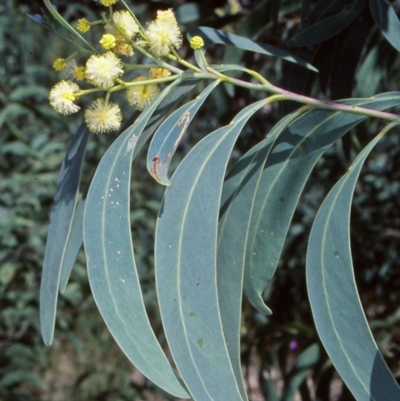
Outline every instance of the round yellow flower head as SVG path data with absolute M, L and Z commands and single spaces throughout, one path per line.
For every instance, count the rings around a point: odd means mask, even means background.
M 128 11 L 118 11 L 113 14 L 113 19 L 114 23 L 118 26 L 118 28 L 131 38 L 132 37 L 139 32 L 139 27 L 137 23 L 132 16 Z
M 83 66 L 78 66 L 74 68 L 74 74 L 75 78 L 77 81 L 84 80 L 86 77 L 86 68 Z
M 83 33 L 85 33 L 89 31 L 91 27 L 91 25 L 89 21 L 87 19 L 83 18 L 78 20 L 76 28 L 77 28 L 77 30 Z
M 68 62 L 66 66 L 63 70 L 63 76 L 68 79 L 72 79 L 81 80 L 85 79 L 85 67 L 81 66 L 78 66 L 75 59 L 73 59 Z
M 167 77 L 171 75 L 171 73 L 168 69 L 162 68 L 152 68 L 151 67 L 149 77 L 150 75 L 150 79 L 155 79 Z
M 193 50 L 197 50 L 201 49 L 204 45 L 204 40 L 199 36 L 193 36 L 190 40 L 190 46 Z
M 149 84 L 145 85 L 139 85 L 129 88 L 126 93 L 128 103 L 138 110 L 144 110 L 159 93 L 158 85 L 153 84 Z M 148 80 L 147 76 L 138 76 L 131 82 L 138 82 Z
M 97 3 L 108 7 L 117 3 L 118 0 L 96 0 Z
M 53 63 L 53 68 L 58 71 L 60 71 L 64 69 L 67 65 L 67 63 L 65 59 L 63 58 L 57 58 Z
M 80 89 L 78 85 L 73 82 L 63 80 L 54 85 L 50 92 L 49 96 L 50 104 L 57 112 L 64 115 L 68 115 L 76 112 L 81 108 L 73 103 L 79 97 L 77 93 Z
M 116 53 L 127 56 L 131 56 L 134 54 L 133 49 L 131 45 L 127 43 L 117 43 L 113 50 Z
M 152 53 L 157 56 L 163 56 L 168 54 L 173 47 L 177 49 L 182 45 L 182 35 L 171 10 L 163 12 L 169 14 L 161 14 L 161 17 L 157 16 L 157 19 L 149 24 L 146 33 L 147 41 Z
M 103 35 L 99 42 L 101 45 L 105 50 L 109 50 L 113 49 L 116 45 L 116 39 L 114 35 L 108 33 Z
M 122 116 L 121 111 L 118 105 L 113 103 L 105 103 L 105 100 L 101 98 L 97 98 L 92 104 L 85 112 L 85 121 L 90 131 L 97 134 L 101 134 L 117 130 L 121 127 Z
M 113 86 L 115 79 L 123 74 L 123 66 L 121 61 L 113 52 L 109 51 L 101 55 L 93 55 L 87 60 L 86 67 L 86 77 L 90 83 L 98 87 L 103 88 L 109 88 Z

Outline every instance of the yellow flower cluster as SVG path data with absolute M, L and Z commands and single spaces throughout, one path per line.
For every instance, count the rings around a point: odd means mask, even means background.
M 121 61 L 113 52 L 109 51 L 105 53 L 100 55 L 93 55 L 87 60 L 86 67 L 86 77 L 90 83 L 97 87 L 106 89 L 111 87 L 114 85 L 114 81 L 123 74 L 123 66 Z
M 128 11 L 118 11 L 113 14 L 113 22 L 116 24 L 117 28 L 130 38 L 134 37 L 138 32 L 139 34 L 139 26 L 132 16 Z
M 109 50 L 113 49 L 116 45 L 116 39 L 114 35 L 110 34 L 104 34 L 100 40 L 99 42 L 101 45 L 105 50 Z
M 85 33 L 89 31 L 91 27 L 91 25 L 89 21 L 87 19 L 83 18 L 79 20 L 78 21 L 76 27 L 79 32 Z
M 58 71 L 60 71 L 64 69 L 66 67 L 67 63 L 65 59 L 61 58 L 57 58 L 53 63 L 53 68 Z
M 67 63 L 65 68 L 63 70 L 63 75 L 68 79 L 74 79 L 78 81 L 84 80 L 86 77 L 86 68 L 83 66 L 78 66 L 76 61 L 77 60 L 73 59 Z
M 98 3 L 104 6 L 108 7 L 117 3 L 118 0 L 97 0 Z
M 156 20 L 149 24 L 146 31 L 146 35 L 150 51 L 157 56 L 165 56 L 174 48 L 179 49 L 182 44 L 182 35 L 178 26 L 174 15 L 171 9 L 164 11 L 158 11 Z
M 167 77 L 171 75 L 171 72 L 168 70 L 164 68 L 151 68 L 150 71 L 149 75 L 150 79 L 156 79 L 163 78 Z
M 54 86 L 50 92 L 49 98 L 51 106 L 59 113 L 64 115 L 68 115 L 76 112 L 81 108 L 73 102 L 78 98 L 78 93 L 80 89 L 78 85 L 73 82 L 69 81 L 60 81 Z
M 63 71 L 66 78 L 80 80 L 85 79 L 98 88 L 107 89 L 113 87 L 115 79 L 123 74 L 122 62 L 115 54 L 109 51 L 103 54 L 90 56 L 86 63 L 86 67 L 78 66 L 75 60 L 73 59 L 67 63 L 63 60 L 65 64 Z M 90 131 L 100 134 L 116 130 L 120 128 L 122 117 L 119 106 L 98 97 L 93 103 L 85 112 L 85 121 Z M 70 80 L 64 80 L 56 84 L 51 90 L 49 95 L 50 105 L 58 112 L 64 115 L 68 115 L 77 112 L 81 108 L 74 103 L 81 96 L 82 92 L 79 86 Z M 55 64 L 61 65 L 61 59 L 55 61 Z
M 122 117 L 121 111 L 118 105 L 110 102 L 106 103 L 104 99 L 98 97 L 93 103 L 85 112 L 85 121 L 90 131 L 96 133 L 101 134 L 116 130 L 120 128 Z
M 163 68 L 166 64 L 160 61 L 159 57 L 163 57 L 179 48 L 182 44 L 182 36 L 172 9 L 157 12 L 156 19 L 150 22 L 145 29 L 142 29 L 133 13 L 127 10 L 115 11 L 110 8 L 110 14 L 108 18 L 103 13 L 103 33 L 100 38 L 99 43 L 104 51 L 92 54 L 80 65 L 77 61 L 77 53 L 66 59 L 57 57 L 52 66 L 58 71 L 62 71 L 64 79 L 56 84 L 50 91 L 49 98 L 51 106 L 58 112 L 64 115 L 68 115 L 77 112 L 80 108 L 76 103 L 81 97 L 93 92 L 106 92 L 105 98 L 99 97 L 85 110 L 85 121 L 90 131 L 101 134 L 120 129 L 122 118 L 120 107 L 109 100 L 112 93 L 118 90 L 126 90 L 126 96 L 128 103 L 138 110 L 144 110 L 158 95 L 160 90 L 157 84 L 152 82 L 156 79 L 158 83 L 171 75 L 169 68 Z M 117 54 L 125 56 L 132 56 L 134 47 L 154 61 L 150 69 L 145 63 L 142 68 L 148 70 L 148 75 L 140 75 L 130 81 L 122 81 L 124 73 L 139 67 L 126 68 L 130 64 L 124 64 Z M 79 32 L 86 33 L 100 21 L 92 22 L 84 18 L 77 20 L 76 28 Z M 101 6 L 112 7 L 119 0 L 96 0 Z M 88 84 L 93 86 L 88 89 L 81 89 Z M 76 81 L 83 81 L 82 86 L 77 84 Z
M 135 20 L 132 16 L 128 11 L 116 11 L 113 15 L 112 20 L 113 24 L 107 24 L 105 28 L 107 32 L 115 37 L 115 45 L 111 48 L 115 53 L 127 56 L 131 56 L 134 54 L 132 44 L 128 41 L 140 32 L 139 26 Z
M 204 40 L 199 36 L 193 36 L 190 40 L 190 46 L 193 50 L 197 50 L 201 49 L 204 45 Z
M 127 90 L 126 95 L 128 102 L 138 110 L 144 110 L 159 93 L 158 85 L 152 84 L 142 84 L 144 85 L 139 85 L 131 87 Z M 148 80 L 147 76 L 138 76 L 131 82 L 136 83 Z

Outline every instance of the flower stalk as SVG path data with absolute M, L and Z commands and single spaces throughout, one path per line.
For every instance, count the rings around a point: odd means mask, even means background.
M 257 72 L 241 66 L 218 66 L 210 65 L 203 51 L 204 41 L 202 37 L 196 35 L 190 39 L 189 45 L 197 53 L 199 67 L 181 57 L 178 51 L 184 41 L 172 9 L 158 11 L 155 19 L 143 25 L 129 8 L 124 0 L 117 2 L 123 6 L 125 10 L 113 10 L 117 0 L 97 0 L 100 5 L 107 7 L 107 12 L 101 12 L 101 19 L 93 21 L 79 19 L 75 30 L 57 11 L 49 0 L 44 0 L 45 5 L 56 20 L 76 37 L 84 46 L 77 43 L 77 51 L 64 59 L 55 59 L 54 68 L 59 71 L 65 71 L 66 80 L 61 81 L 54 86 L 50 92 L 50 104 L 61 114 L 68 115 L 79 111 L 81 107 L 75 103 L 84 96 L 103 92 L 103 98 L 98 97 L 85 112 L 85 120 L 90 130 L 95 133 L 104 133 L 119 129 L 122 119 L 120 107 L 111 101 L 111 94 L 120 91 L 126 91 L 126 97 L 129 104 L 138 110 L 143 110 L 160 92 L 159 86 L 185 79 L 185 70 L 193 72 L 190 76 L 203 80 L 218 80 L 246 89 L 264 92 L 270 95 L 267 102 L 291 100 L 305 105 L 306 109 L 317 108 L 345 112 L 379 118 L 393 122 L 400 122 L 400 117 L 396 114 L 333 102 L 320 100 L 297 94 L 275 86 Z M 100 40 L 96 47 L 86 40 L 82 35 L 94 26 L 99 27 L 103 30 Z M 238 70 L 245 73 L 253 79 L 245 80 L 232 77 L 224 72 L 231 70 Z M 126 62 L 125 57 L 136 58 L 136 51 L 151 62 L 143 64 Z M 140 73 L 133 79 L 125 76 L 136 72 Z M 86 60 L 81 64 L 75 61 L 87 56 Z M 78 86 L 74 81 L 83 82 Z M 93 88 L 83 88 L 89 84 Z

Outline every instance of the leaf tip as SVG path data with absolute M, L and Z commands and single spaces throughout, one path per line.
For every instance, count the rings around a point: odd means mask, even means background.
M 52 345 L 53 340 L 54 336 L 54 330 L 50 330 L 52 331 L 50 332 L 43 327 L 42 328 L 41 332 L 42 336 L 42 340 L 44 344 L 44 345 L 48 347 Z
M 149 166 L 148 170 L 150 174 L 156 181 L 162 185 L 166 186 L 170 186 L 172 184 L 171 183 L 167 176 L 161 171 L 160 170 L 161 165 L 161 161 L 159 157 L 158 156 L 154 156 L 151 161 L 151 165 Z
M 272 311 L 265 303 L 260 293 L 256 295 L 258 296 L 249 298 L 250 301 L 255 308 L 256 308 L 258 312 L 264 315 L 268 316 L 272 315 Z

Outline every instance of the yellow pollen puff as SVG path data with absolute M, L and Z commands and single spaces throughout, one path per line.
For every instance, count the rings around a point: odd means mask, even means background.
M 116 39 L 114 35 L 110 34 L 104 34 L 100 40 L 99 42 L 104 49 L 107 50 L 113 49 L 116 45 Z
M 66 67 L 67 63 L 65 59 L 61 58 L 57 58 L 53 63 L 53 67 L 55 70 L 60 71 L 64 69 Z
M 113 50 L 116 53 L 127 56 L 131 56 L 134 54 L 132 46 L 127 43 L 117 43 Z
M 86 68 L 85 75 L 89 82 L 98 87 L 103 88 L 108 88 L 112 87 L 116 78 L 120 77 L 123 73 L 123 65 L 120 59 L 113 53 L 113 52 L 109 51 L 101 55 L 93 55 L 87 60 L 86 64 Z
M 70 59 L 72 60 L 69 60 L 66 66 L 63 70 L 63 76 L 68 79 L 71 80 L 71 79 L 82 80 L 86 78 L 85 73 L 85 67 L 82 66 L 78 66 L 77 63 L 75 59 Z
M 98 0 L 97 2 L 102 5 L 108 7 L 117 3 L 118 0 Z
M 148 26 L 146 32 L 147 41 L 151 52 L 157 56 L 164 56 L 168 54 L 173 47 L 177 49 L 181 46 L 182 42 L 182 35 L 175 21 L 171 21 L 169 18 L 165 19 L 164 18 L 160 19 L 157 18 L 156 20 L 151 22 Z
M 98 98 L 92 104 L 85 112 L 85 121 L 90 131 L 97 134 L 101 134 L 120 129 L 121 121 L 122 121 L 122 116 L 120 108 L 117 104 L 109 102 L 110 103 L 106 103 L 104 99 Z
M 158 85 L 154 84 L 149 84 L 145 85 L 139 85 L 129 88 L 126 93 L 128 103 L 138 110 L 144 110 L 159 93 Z M 147 76 L 139 76 L 131 82 L 138 82 L 148 80 Z
M 78 20 L 76 28 L 77 28 L 77 30 L 83 33 L 85 33 L 89 31 L 91 27 L 91 25 L 89 21 L 87 19 L 83 18 Z
M 163 78 L 167 77 L 171 75 L 171 73 L 168 69 L 160 68 L 151 68 L 150 71 L 150 79 L 154 79 Z
M 157 11 L 157 15 L 156 20 L 162 22 L 168 22 L 177 25 L 177 22 L 172 9 L 167 9 L 169 10 L 161 11 L 162 10 Z
M 71 81 L 67 81 L 63 80 L 54 85 L 50 92 L 49 96 L 50 104 L 57 112 L 64 115 L 68 115 L 76 112 L 81 108 L 73 102 L 79 97 L 78 93 L 80 89 L 79 89 L 78 85 Z
M 74 68 L 74 74 L 77 81 L 82 80 L 86 78 L 86 73 L 85 75 L 86 68 L 82 66 L 78 66 Z
M 113 20 L 115 24 L 116 24 L 118 28 L 131 38 L 132 37 L 139 32 L 139 26 L 132 16 L 128 11 L 118 11 L 113 14 Z
M 204 40 L 199 36 L 193 36 L 190 40 L 190 46 L 193 50 L 197 50 L 201 49 L 204 45 Z
M 68 101 L 73 102 L 76 100 L 76 96 L 72 93 L 71 92 L 69 93 L 67 92 L 60 95 L 64 98 L 64 99 Z

